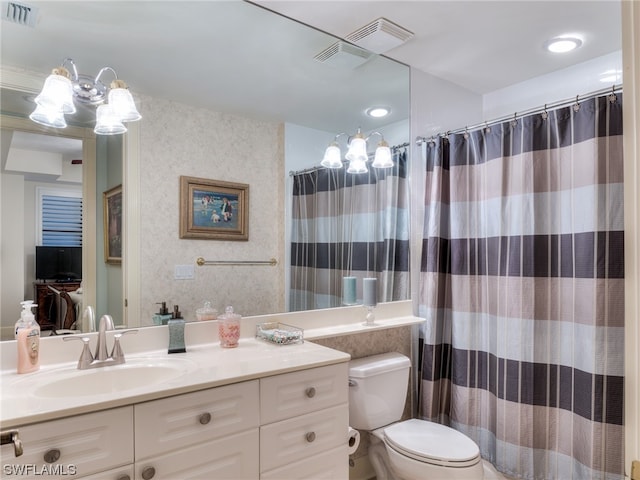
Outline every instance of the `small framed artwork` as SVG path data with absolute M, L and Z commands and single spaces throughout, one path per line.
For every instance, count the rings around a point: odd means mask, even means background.
M 104 253 L 106 263 L 113 264 L 120 264 L 122 261 L 122 185 L 119 185 L 103 193 Z
M 183 176 L 180 176 L 180 238 L 248 241 L 249 200 L 249 185 L 245 184 Z

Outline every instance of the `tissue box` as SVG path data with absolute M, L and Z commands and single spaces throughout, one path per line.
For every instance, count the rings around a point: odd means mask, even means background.
M 285 345 L 303 343 L 303 329 L 278 322 L 267 322 L 256 325 L 256 338 L 280 345 Z

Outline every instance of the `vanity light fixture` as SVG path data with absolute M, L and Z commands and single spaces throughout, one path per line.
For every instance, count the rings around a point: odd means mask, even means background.
M 545 47 L 549 52 L 554 53 L 566 53 L 576 49 L 582 45 L 582 40 L 576 36 L 568 35 L 561 36 L 555 37 L 545 43 Z
M 349 136 L 345 133 L 341 133 L 335 136 L 333 141 L 326 149 L 321 165 L 327 168 L 342 168 L 341 151 L 338 142 L 339 137 L 344 136 L 348 136 L 348 149 L 344 159 L 349 160 L 349 165 L 347 169 L 347 173 L 359 174 L 368 172 L 367 161 L 368 161 L 367 146 L 367 141 L 374 135 L 380 135 L 380 141 L 377 145 L 372 166 L 375 168 L 388 168 L 393 166 L 390 147 L 380 132 L 374 132 L 366 137 L 362 134 L 360 127 L 357 132 L 354 136 Z
M 62 128 L 67 126 L 64 115 L 76 113 L 75 101 L 87 105 L 97 105 L 94 133 L 101 135 L 121 134 L 127 131 L 123 123 L 140 120 L 141 116 L 136 107 L 132 96 L 125 82 L 119 79 L 114 69 L 110 67 L 103 67 L 94 78 L 88 75 L 78 74 L 74 61 L 69 58 L 65 58 L 60 66 L 53 69 L 51 75 L 48 76 L 40 93 L 35 99 L 37 106 L 29 118 L 35 122 L 49 127 Z M 103 74 L 107 70 L 111 71 L 115 78 L 107 88 L 100 79 Z M 70 66 L 73 73 L 72 76 L 65 65 Z

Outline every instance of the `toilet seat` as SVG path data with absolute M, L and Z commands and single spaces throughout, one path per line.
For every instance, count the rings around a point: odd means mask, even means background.
M 480 462 L 481 458 L 478 446 L 469 438 L 463 434 L 449 427 L 435 423 L 417 419 L 406 420 L 384 428 L 384 440 L 386 444 L 400 454 L 421 462 L 444 467 L 470 467 Z

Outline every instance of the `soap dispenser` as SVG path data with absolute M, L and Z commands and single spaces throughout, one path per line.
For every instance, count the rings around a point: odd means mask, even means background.
M 17 369 L 18 374 L 30 373 L 40 369 L 39 356 L 39 351 L 40 329 L 39 325 L 36 321 L 31 309 L 36 306 L 32 300 L 20 302 L 22 306 L 21 317 L 15 325 L 15 336 L 17 343 L 17 352 L 18 356 Z
M 185 353 L 186 351 L 184 334 L 185 322 L 181 315 L 178 305 L 174 305 L 173 313 L 167 323 L 169 331 L 169 343 L 168 352 L 169 354 L 176 353 Z
M 159 311 L 155 314 L 154 314 L 152 318 L 154 325 L 167 325 L 168 320 L 172 318 L 172 314 L 168 310 L 166 303 L 165 301 L 156 303 L 156 304 L 161 305 Z

